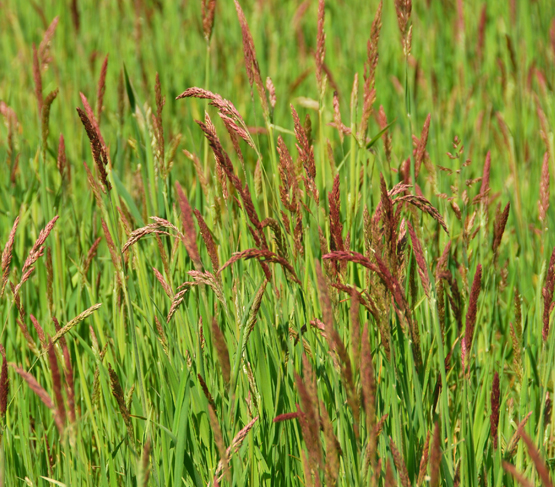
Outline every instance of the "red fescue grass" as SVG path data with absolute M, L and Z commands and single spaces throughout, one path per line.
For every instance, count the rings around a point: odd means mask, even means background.
M 555 286 L 555 246 L 551 255 L 548 267 L 544 286 L 542 290 L 542 295 L 544 303 L 543 316 L 543 323 L 542 336 L 544 341 L 547 341 L 549 333 L 550 323 L 550 316 L 554 306 L 553 301 L 553 297 Z
M 17 216 L 15 220 L 11 230 L 9 236 L 2 253 L 1 266 L 0 298 L 3 296 L 6 285 L 7 284 L 10 270 L 10 265 L 12 258 L 13 249 L 15 240 L 15 236 L 19 222 L 19 216 Z

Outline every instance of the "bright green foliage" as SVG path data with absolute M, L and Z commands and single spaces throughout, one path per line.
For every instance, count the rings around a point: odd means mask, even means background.
M 414 2 L 403 43 L 412 50 L 404 53 L 394 1 L 383 4 L 373 105 L 367 105 L 368 129 L 359 130 L 364 116 L 367 44 L 378 7 L 377 1 L 327 1 L 325 5 L 325 56 L 318 61 L 318 2 L 243 1 L 241 5 L 253 39 L 263 86 L 249 85 L 240 22 L 232 1 L 217 1 L 212 36 L 204 36 L 202 2 L 165 0 L 32 2 L 7 0 L 0 5 L 0 239 L 8 282 L 0 299 L 0 343 L 5 347 L 9 385 L 6 415 L 0 419 L 0 485 L 131 486 L 225 485 L 250 486 L 371 485 L 516 486 L 501 464 L 509 462 L 536 486 L 542 479 L 516 429 L 521 422 L 549 470 L 555 463 L 555 415 L 551 414 L 555 373 L 555 331 L 548 332 L 555 269 L 549 268 L 555 219 L 549 197 L 550 175 L 555 174 L 555 4 L 550 0 L 502 2 L 456 1 Z M 87 112 L 79 93 L 85 96 L 97 121 L 109 162 L 104 184 L 77 107 Z M 208 99 L 175 97 L 191 86 L 208 90 L 231 102 L 238 112 L 229 131 Z M 18 288 L 28 255 L 45 225 L 58 216 L 27 281 Z M 500 397 L 497 449 L 491 433 L 492 383 L 498 372 Z M 216 158 L 196 119 L 204 122 L 207 111 L 222 147 Z M 103 102 L 98 101 L 101 66 L 109 54 Z M 51 102 L 49 121 L 37 98 L 37 73 L 42 82 L 41 98 Z M 481 289 L 472 305 L 471 290 L 481 265 Z M 49 42 L 40 43 L 55 16 L 59 20 Z M 20 217 L 8 265 L 10 230 Z M 67 164 L 60 163 L 59 139 L 63 133 Z M 265 84 L 269 75 L 275 88 L 275 108 Z M 334 90 L 337 96 L 343 129 L 334 115 Z M 430 463 L 420 465 L 428 437 Z M 511 204 L 504 232 L 502 210 Z M 297 417 L 273 422 L 285 412 Z M 295 128 L 291 105 L 300 118 Z M 492 166 L 484 171 L 488 150 Z M 422 129 L 429 113 L 429 133 Z

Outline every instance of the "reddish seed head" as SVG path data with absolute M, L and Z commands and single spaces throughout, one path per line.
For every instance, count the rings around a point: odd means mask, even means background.
M 542 336 L 544 341 L 547 341 L 550 325 L 550 314 L 553 308 L 552 301 L 553 303 L 553 297 L 555 286 L 555 247 L 554 247 L 550 260 L 547 272 L 544 286 L 542 290 L 542 295 L 544 303 L 543 318 L 543 325 Z
M 202 7 L 202 15 L 203 29 L 205 40 L 209 42 L 212 34 L 215 16 L 216 0 L 202 0 L 201 9 Z
M 549 160 L 549 152 L 546 151 L 543 158 L 541 177 L 540 186 L 540 191 L 538 203 L 539 215 L 539 219 L 542 224 L 545 222 L 547 213 L 549 207 L 550 191 L 550 183 Z
M 181 215 L 184 232 L 184 237 L 183 242 L 191 259 L 195 265 L 196 269 L 199 270 L 202 268 L 202 264 L 199 253 L 196 241 L 196 231 L 193 216 L 193 212 L 188 200 L 180 184 L 176 181 L 175 185 L 177 193 L 179 204 L 181 211 Z
M 481 288 L 482 266 L 478 264 L 472 285 L 466 319 L 465 335 L 462 341 L 462 357 L 463 369 L 466 369 L 468 364 L 465 361 L 469 355 L 471 349 L 477 312 L 477 303 Z
M 6 414 L 7 408 L 7 402 L 9 391 L 9 385 L 8 368 L 5 349 L 0 343 L 0 354 L 2 358 L 2 366 L 0 374 L 0 418 L 4 418 Z
M 430 487 L 438 487 L 440 478 L 440 468 L 442 452 L 441 449 L 441 435 L 440 426 L 439 422 L 436 422 L 434 429 L 431 457 L 430 460 L 431 469 L 430 476 Z
M 97 116 L 98 124 L 100 125 L 101 118 L 103 107 L 103 100 L 105 92 L 105 86 L 107 70 L 108 62 L 108 55 L 106 55 L 101 68 L 97 89 L 97 103 L 96 107 L 97 111 Z

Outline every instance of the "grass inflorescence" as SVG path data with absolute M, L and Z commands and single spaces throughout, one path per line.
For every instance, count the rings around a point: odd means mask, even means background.
M 2 5 L 0 77 L 0 322 L 0 485 L 123 486 L 207 485 L 348 486 L 553 486 L 555 346 L 553 327 L 555 260 L 550 180 L 555 171 L 555 10 L 548 0 L 502 4 L 477 1 L 269 2 L 169 1 L 32 3 L 9 0 Z

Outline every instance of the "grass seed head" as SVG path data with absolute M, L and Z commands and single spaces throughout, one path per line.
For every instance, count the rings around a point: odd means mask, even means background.
M 481 264 L 478 264 L 472 285 L 466 317 L 465 334 L 462 341 L 462 359 L 463 371 L 469 366 L 470 356 L 477 313 L 477 302 L 481 290 L 482 268 Z
M 212 320 L 212 326 L 213 342 L 216 349 L 222 372 L 223 377 L 226 384 L 229 384 L 230 380 L 231 371 L 228 348 L 223 333 L 217 323 L 216 319 L 214 317 Z
M 0 418 L 4 418 L 6 414 L 7 408 L 7 404 L 9 392 L 10 385 L 8 373 L 8 366 L 7 362 L 6 353 L 3 345 L 0 344 L 0 354 L 2 358 L 2 365 L 0 375 Z
M 438 420 L 435 424 L 432 444 L 432 448 L 430 460 L 431 469 L 430 476 L 430 487 L 438 487 L 440 480 L 440 470 L 442 453 L 441 446 L 441 441 L 442 443 L 440 424 Z
M 6 243 L 4 249 L 2 253 L 1 264 L 0 298 L 3 296 L 6 285 L 8 281 L 10 267 L 15 239 L 15 235 L 19 224 L 19 216 L 17 216 L 15 220 Z
M 539 219 L 542 224 L 546 224 L 546 220 L 547 212 L 549 207 L 550 191 L 550 183 L 549 160 L 549 152 L 546 151 L 544 154 L 542 166 L 540 185 L 540 191 L 538 203 Z
M 103 103 L 106 86 L 106 79 L 108 63 L 108 53 L 103 62 L 101 69 L 97 87 L 96 108 L 98 125 L 100 125 L 103 108 Z
M 542 290 L 542 295 L 544 303 L 543 316 L 543 323 L 542 336 L 544 341 L 547 341 L 550 325 L 550 315 L 553 308 L 553 297 L 555 286 L 555 246 L 551 255 L 544 286 Z

